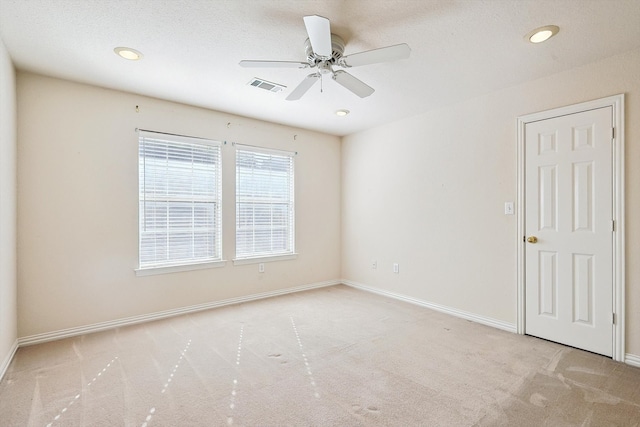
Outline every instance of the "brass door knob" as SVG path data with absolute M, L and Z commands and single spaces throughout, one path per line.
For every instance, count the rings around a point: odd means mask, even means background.
M 530 236 L 527 238 L 527 242 L 532 243 L 537 243 L 538 240 L 536 236 Z

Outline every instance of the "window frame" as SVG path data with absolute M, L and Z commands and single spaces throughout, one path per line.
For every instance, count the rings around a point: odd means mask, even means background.
M 289 260 L 297 258 L 296 247 L 295 206 L 295 157 L 297 153 L 293 152 L 249 145 L 239 144 L 234 144 L 236 157 L 235 162 L 236 185 L 235 192 L 235 256 L 233 260 L 234 265 L 261 263 L 275 261 Z M 239 164 L 239 152 L 243 152 L 263 157 L 268 156 L 287 157 L 289 162 L 289 169 L 287 175 L 289 182 L 288 187 L 287 215 L 288 219 L 287 234 L 287 240 L 289 248 L 287 251 L 271 251 L 267 252 L 261 251 L 245 252 L 239 255 L 238 251 L 239 247 L 239 206 L 241 203 L 248 204 L 246 200 L 240 200 L 240 180 L 241 168 Z M 269 240 L 273 245 L 273 239 Z
M 135 270 L 137 276 L 143 276 L 218 267 L 223 267 L 226 263 L 223 258 L 222 193 L 222 143 L 215 140 L 143 130 L 138 131 L 138 266 Z M 193 233 L 187 241 L 191 251 L 195 251 L 195 240 L 196 224 L 199 219 L 193 209 L 204 203 L 205 212 L 209 209 L 214 209 L 212 214 L 205 214 L 205 221 L 212 221 L 210 226 L 202 227 L 201 236 L 213 239 L 213 245 L 207 247 L 207 252 L 212 251 L 214 255 L 209 257 L 193 256 L 189 258 L 169 258 L 165 261 L 143 262 L 143 244 L 145 221 L 145 203 L 150 200 L 161 205 L 164 203 L 168 212 L 172 204 L 191 204 L 192 210 L 189 222 L 181 233 Z M 152 177 L 146 174 L 146 168 L 152 164 L 149 160 L 152 156 L 145 156 L 144 151 L 155 144 L 163 151 L 166 144 L 166 152 L 160 152 L 166 156 L 166 168 L 158 168 L 159 162 L 155 165 L 159 173 L 179 172 L 184 165 L 180 166 L 181 161 L 188 164 L 188 156 L 181 160 L 177 155 L 173 160 L 175 164 L 170 166 L 170 151 L 191 150 L 191 171 L 185 175 L 191 188 L 191 194 L 170 195 L 169 185 L 165 195 L 150 197 L 151 191 L 146 191 L 146 186 Z M 206 186 L 203 194 L 195 194 L 194 185 L 198 178 L 193 159 L 194 152 L 199 152 L 213 162 L 208 168 L 200 170 L 200 174 L 205 174 L 205 181 L 212 180 L 215 187 L 211 192 L 213 196 L 207 195 Z M 167 213 L 164 226 L 166 227 L 166 244 L 164 248 L 168 251 L 171 246 L 169 242 L 170 235 L 171 215 Z M 174 218 L 174 227 L 180 220 Z M 162 235 L 161 228 L 157 234 Z M 213 206 L 205 205 L 213 202 Z

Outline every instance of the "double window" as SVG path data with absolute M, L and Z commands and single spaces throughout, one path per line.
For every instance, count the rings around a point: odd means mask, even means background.
M 139 144 L 139 268 L 144 269 L 220 261 L 222 257 L 221 224 L 221 157 L 220 142 L 140 131 Z
M 221 143 L 216 141 L 144 131 L 139 132 L 139 274 L 222 265 L 222 198 Z M 272 257 L 281 257 L 294 254 L 294 162 L 293 153 L 240 145 L 236 145 L 236 248 L 235 261 L 240 263 Z

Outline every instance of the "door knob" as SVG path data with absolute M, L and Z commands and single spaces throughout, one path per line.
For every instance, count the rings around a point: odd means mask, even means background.
M 530 236 L 527 238 L 527 242 L 532 243 L 537 243 L 538 240 L 536 236 Z

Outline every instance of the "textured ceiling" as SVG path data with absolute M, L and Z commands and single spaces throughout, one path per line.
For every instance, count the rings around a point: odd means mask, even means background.
M 0 35 L 18 69 L 141 94 L 338 135 L 345 135 L 399 118 L 409 116 L 640 47 L 640 0 L 271 0 L 0 0 Z M 316 14 L 330 18 L 332 31 L 346 40 L 345 55 L 399 43 L 408 43 L 412 50 L 410 59 L 355 68 L 348 71 L 377 90 L 371 97 L 361 99 L 325 77 L 322 94 L 317 84 L 299 102 L 284 99 L 310 71 L 297 69 L 248 69 L 237 66 L 241 59 L 305 60 L 303 44 L 306 34 L 302 16 Z M 549 24 L 559 25 L 559 35 L 537 46 L 526 42 L 523 36 L 534 28 Z M 254 76 L 288 86 L 283 92 L 273 93 L 246 85 Z M 141 62 L 121 60 L 112 50 L 119 45 L 135 48 L 145 55 Z M 352 113 L 343 119 L 334 115 L 336 109 L 348 109 Z

